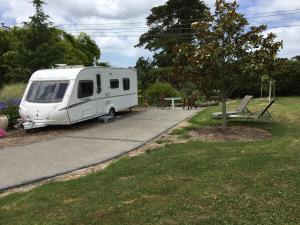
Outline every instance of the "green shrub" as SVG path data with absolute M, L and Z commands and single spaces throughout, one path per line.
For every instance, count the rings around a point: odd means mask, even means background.
M 20 118 L 19 113 L 19 107 L 20 106 L 9 103 L 7 103 L 7 108 L 3 109 L 0 109 L 0 115 L 5 115 L 9 116 L 9 128 L 11 128 L 16 124 L 17 120 L 18 119 Z
M 165 97 L 175 97 L 179 96 L 179 94 L 177 90 L 173 88 L 170 84 L 166 83 L 161 83 L 157 82 L 146 89 L 145 94 L 147 100 L 149 104 L 154 105 L 158 105 L 159 101 L 159 97 L 162 95 L 165 95 Z
M 7 85 L 0 89 L 0 101 L 5 101 L 5 100 L 13 98 L 16 99 L 16 98 L 21 99 L 24 93 L 26 88 L 26 84 L 22 83 L 17 83 L 15 84 Z

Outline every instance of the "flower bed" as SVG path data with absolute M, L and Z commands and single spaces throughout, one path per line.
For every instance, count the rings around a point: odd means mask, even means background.
M 0 101 L 0 115 L 8 115 L 9 117 L 9 127 L 12 128 L 15 124 L 17 120 L 19 117 L 19 112 L 18 112 L 21 99 L 17 98 L 7 98 L 9 99 Z
M 11 105 L 15 106 L 19 106 L 21 102 L 21 99 L 17 98 L 10 98 L 5 101 L 0 101 L 0 110 L 4 110 L 8 108 Z

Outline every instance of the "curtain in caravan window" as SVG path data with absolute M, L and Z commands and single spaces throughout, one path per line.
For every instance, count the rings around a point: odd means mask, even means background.
M 97 87 L 97 94 L 100 94 L 101 92 L 101 75 L 99 74 L 96 75 Z
M 111 79 L 110 81 L 110 85 L 111 89 L 115 89 L 119 88 L 119 80 L 117 79 Z
M 65 93 L 68 87 L 69 83 L 60 83 L 55 96 L 54 101 L 59 101 L 63 100 Z
M 44 81 L 40 82 L 34 81 L 36 82 L 32 82 L 27 95 L 26 100 L 29 102 L 44 103 L 48 103 L 59 102 L 63 100 L 65 94 L 68 87 L 69 83 L 68 81 Z
M 130 79 L 128 78 L 123 78 L 123 89 L 126 90 L 130 90 Z
M 28 92 L 26 99 L 29 102 L 34 102 L 37 90 L 38 90 L 40 82 L 32 82 L 32 83 Z
M 94 92 L 94 84 L 92 80 L 81 80 L 80 82 L 79 80 L 78 91 L 78 98 L 86 98 L 92 96 Z
M 55 91 L 56 90 L 57 82 L 41 82 L 39 86 L 39 88 L 36 94 L 35 99 L 36 102 L 51 102 Z

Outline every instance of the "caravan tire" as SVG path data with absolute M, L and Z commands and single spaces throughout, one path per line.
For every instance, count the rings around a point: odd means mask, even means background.
M 109 112 L 108 116 L 112 118 L 112 120 L 115 116 L 115 109 L 111 108 L 109 111 Z
M 33 130 L 31 129 L 24 129 L 25 133 L 28 134 L 32 134 L 33 132 Z

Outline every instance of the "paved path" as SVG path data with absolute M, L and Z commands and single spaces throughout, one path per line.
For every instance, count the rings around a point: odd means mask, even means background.
M 16 186 L 26 184 L 55 176 L 100 163 L 126 153 L 142 145 L 184 120 L 196 113 L 195 110 L 186 111 L 178 109 L 174 111 L 170 110 L 162 110 L 152 108 L 144 112 L 128 115 L 121 119 L 109 124 L 99 124 L 98 126 L 56 138 L 56 139 L 28 145 L 0 149 L 0 190 L 7 189 Z

